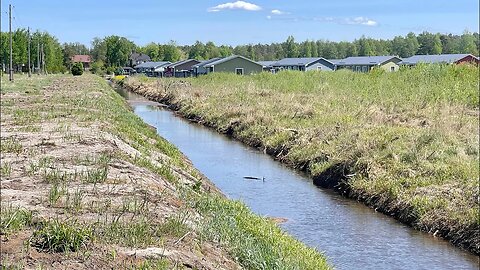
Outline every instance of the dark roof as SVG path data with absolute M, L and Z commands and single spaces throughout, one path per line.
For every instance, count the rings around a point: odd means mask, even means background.
M 71 61 L 72 59 L 72 63 L 73 62 L 90 63 L 91 62 L 91 58 L 90 55 L 73 55 Z
M 219 59 L 215 61 L 213 61 L 203 66 L 208 67 L 209 67 L 223 63 L 231 60 L 237 58 L 241 58 L 248 61 L 261 66 L 260 64 L 252 60 L 242 56 L 237 55 L 233 55 L 228 57 Z
M 214 62 L 223 58 L 215 58 L 208 60 L 204 60 L 200 62 L 200 63 L 193 66 L 194 68 L 203 67 L 208 64 L 212 62 Z
M 399 61 L 403 60 L 396 56 L 358 56 L 356 57 L 350 57 L 343 59 L 336 63 L 336 65 L 344 66 L 347 65 L 380 65 L 393 59 L 395 59 Z
M 174 68 L 178 66 L 189 62 L 194 62 L 192 61 L 199 63 L 201 63 L 201 61 L 193 59 L 186 59 L 188 60 L 184 60 L 178 61 L 169 65 L 168 67 L 170 68 Z
M 170 64 L 172 62 L 146 62 L 135 66 L 135 68 L 156 68 L 166 66 Z
M 258 61 L 257 63 L 261 64 L 264 67 L 271 67 L 276 63 L 279 61 Z
M 309 58 L 285 58 L 275 63 L 274 66 L 305 66 L 315 62 L 322 59 L 326 61 L 330 62 L 330 61 L 320 57 L 313 58 L 311 57 Z
M 411 65 L 409 64 L 415 65 L 413 64 L 424 63 L 454 63 L 468 56 L 476 57 L 470 54 L 442 54 L 440 55 L 417 55 L 407 58 L 403 59 L 403 61 L 399 64 Z
M 343 60 L 344 59 L 328 59 L 328 61 L 336 65 L 337 64 Z
M 130 60 L 137 61 L 143 61 L 147 62 L 152 60 L 151 59 L 148 55 L 140 53 L 141 54 L 137 53 L 132 53 L 129 58 Z

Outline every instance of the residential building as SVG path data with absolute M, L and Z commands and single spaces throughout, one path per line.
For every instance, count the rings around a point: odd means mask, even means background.
M 420 63 L 431 64 L 437 63 L 450 64 L 473 63 L 479 64 L 479 58 L 471 54 L 442 54 L 438 55 L 415 55 L 408 58 L 404 58 L 400 65 L 414 66 Z
M 272 65 L 275 70 L 294 70 L 303 71 L 318 70 L 331 71 L 335 70 L 335 64 L 326 59 L 322 58 L 285 58 L 278 61 Z
M 184 60 L 173 63 L 166 67 L 165 74 L 163 74 L 167 77 L 189 77 L 192 75 L 193 71 L 193 66 L 194 66 L 201 63 L 201 61 L 193 59 L 186 59 L 188 60 Z
M 257 61 L 257 63 L 261 64 L 263 67 L 263 71 L 275 73 L 276 71 L 273 66 L 276 62 L 279 62 L 277 61 Z
M 228 72 L 235 73 L 239 75 L 245 75 L 257 73 L 261 73 L 263 70 L 263 66 L 260 64 L 254 61 L 242 56 L 234 55 L 229 57 L 219 59 L 208 63 L 203 65 L 207 73 L 216 72 Z
M 223 58 L 212 58 L 214 59 L 199 61 L 201 62 L 197 64 L 192 66 L 193 72 L 194 76 L 203 75 L 207 74 L 207 70 L 205 67 L 205 65 L 210 64 L 208 63 L 214 62 Z
M 145 62 L 134 67 L 137 73 L 143 73 L 147 75 L 147 76 L 156 77 L 163 77 L 166 67 L 172 63 L 170 62 Z
M 398 71 L 399 67 L 398 63 L 402 61 L 402 59 L 396 56 L 360 56 L 356 57 L 350 57 L 343 59 L 339 61 L 337 60 L 333 60 L 335 63 L 337 69 L 349 69 L 353 71 L 360 72 L 368 72 L 374 68 L 379 68 L 383 69 L 388 72 Z
M 133 52 L 129 57 L 129 65 L 130 67 L 134 67 L 143 63 L 150 62 L 151 62 L 151 58 L 147 55 L 146 54 L 138 53 Z
M 83 66 L 85 70 L 89 70 L 91 65 L 92 60 L 90 55 L 73 55 L 71 59 L 71 62 L 74 63 L 82 63 Z

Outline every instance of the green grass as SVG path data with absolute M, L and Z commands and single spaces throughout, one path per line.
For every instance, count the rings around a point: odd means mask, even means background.
M 188 84 L 175 84 L 176 79 L 167 79 L 142 81 L 143 88 L 136 89 L 138 93 L 152 97 L 169 97 L 169 102 L 176 105 L 184 116 L 198 119 L 221 132 L 227 132 L 244 142 L 261 148 L 291 166 L 309 172 L 314 179 L 323 179 L 339 164 L 348 165 L 348 194 L 386 212 L 402 217 L 406 210 L 409 217 L 403 220 L 422 230 L 443 232 L 443 235 L 460 233 L 462 240 L 457 243 L 473 246 L 474 252 L 480 252 L 480 241 L 472 235 L 470 228 L 480 228 L 478 183 L 479 175 L 479 121 L 478 68 L 465 65 L 421 65 L 415 68 L 407 68 L 395 73 L 386 73 L 378 70 L 368 73 L 356 73 L 345 70 L 334 72 L 281 72 L 277 74 L 264 73 L 251 76 L 240 76 L 218 73 L 187 79 Z M 140 85 L 133 77 L 125 82 L 126 86 L 136 87 Z M 164 85 L 173 85 L 168 94 L 164 90 Z
M 26 209 L 18 207 L 14 207 L 10 205 L 2 205 L 0 216 L 0 234 L 6 234 L 6 235 L 18 232 L 27 226 L 31 226 L 32 224 L 33 213 Z
M 84 224 L 79 224 L 69 221 L 52 220 L 42 224 L 40 228 L 34 231 L 32 238 L 30 240 L 32 246 L 40 250 L 47 252 L 75 252 L 85 247 L 93 238 L 92 229 Z
M 315 250 L 307 247 L 281 230 L 271 222 L 253 214 L 243 203 L 225 200 L 225 199 L 213 196 L 206 196 L 199 198 L 196 202 L 196 208 L 207 218 L 207 222 L 202 226 L 204 236 L 208 239 L 217 241 L 228 248 L 233 256 L 237 258 L 242 266 L 249 269 L 329 269 L 324 256 L 319 253 Z

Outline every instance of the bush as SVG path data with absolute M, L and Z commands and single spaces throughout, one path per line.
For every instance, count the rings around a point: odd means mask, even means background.
M 105 68 L 104 63 L 101 61 L 97 61 L 93 63 L 92 64 L 90 70 L 93 74 L 96 74 L 102 76 L 104 75 L 106 71 Z
M 78 76 L 82 75 L 84 70 L 83 65 L 84 64 L 80 63 L 76 62 L 78 63 L 74 63 L 71 69 L 71 71 L 72 75 L 77 76 Z
M 107 70 L 106 69 L 108 75 L 110 75 L 114 74 L 114 73 L 116 69 L 115 67 L 108 67 Z
M 119 67 L 115 70 L 114 75 L 118 76 L 119 75 L 125 75 L 123 74 L 124 72 L 123 68 Z

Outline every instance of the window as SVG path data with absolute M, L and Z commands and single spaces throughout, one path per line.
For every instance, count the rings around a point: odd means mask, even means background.
M 368 72 L 368 66 L 363 66 L 362 68 L 362 72 Z
M 393 65 L 390 69 L 391 72 L 394 72 L 395 71 L 395 67 Z
M 355 66 L 355 71 L 360 72 L 361 70 L 361 66 Z
M 244 69 L 242 68 L 236 68 L 235 71 L 237 75 L 244 75 Z
M 317 69 L 318 71 L 322 70 L 321 66 L 318 66 Z

